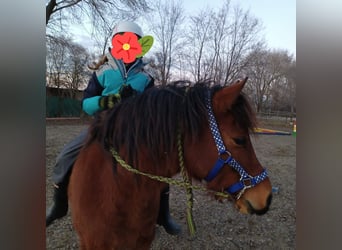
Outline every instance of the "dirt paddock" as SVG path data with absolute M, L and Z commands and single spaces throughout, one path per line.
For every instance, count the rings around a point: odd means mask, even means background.
M 273 186 L 279 188 L 278 192 L 274 193 L 270 211 L 262 216 L 248 216 L 239 214 L 229 202 L 219 203 L 205 193 L 198 191 L 194 191 L 194 203 L 193 216 L 197 231 L 195 237 L 191 238 L 188 232 L 186 221 L 186 196 L 185 191 L 178 187 L 171 186 L 170 197 L 170 205 L 171 213 L 177 222 L 182 225 L 182 233 L 178 236 L 168 235 L 162 228 L 157 227 L 154 241 L 151 249 L 180 250 L 197 249 L 263 249 L 295 249 L 296 225 L 296 137 L 286 135 L 253 135 L 252 138 L 255 150 L 259 160 L 267 169 Z M 46 123 L 46 208 L 51 205 L 53 188 L 51 179 L 52 169 L 57 155 L 65 144 L 77 135 L 82 130 L 87 128 L 88 121 L 68 120 L 51 120 Z M 46 229 L 46 249 L 78 249 L 78 239 L 71 222 L 69 210 L 68 216 L 56 221 Z M 261 125 L 267 128 L 279 129 L 285 131 L 292 131 L 288 124 L 282 125 L 266 122 Z

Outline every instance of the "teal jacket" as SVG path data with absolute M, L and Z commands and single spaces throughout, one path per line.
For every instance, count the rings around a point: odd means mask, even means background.
M 147 86 L 154 86 L 154 81 L 153 77 L 143 70 L 145 65 L 142 60 L 142 58 L 138 58 L 130 68 L 127 71 L 122 60 L 118 60 L 113 57 L 110 52 L 106 54 L 108 61 L 102 65 L 101 65 L 99 69 L 94 72 L 89 82 L 87 87 L 84 92 L 84 95 L 82 103 L 82 107 L 85 112 L 90 115 L 93 115 L 97 112 L 102 110 L 99 105 L 99 101 L 102 96 L 106 96 L 112 94 L 117 94 L 122 86 L 123 84 L 130 85 L 134 89 L 139 92 L 143 92 Z

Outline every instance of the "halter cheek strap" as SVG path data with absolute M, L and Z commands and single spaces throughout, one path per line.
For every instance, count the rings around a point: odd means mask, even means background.
M 245 190 L 245 189 L 253 187 L 264 180 L 268 176 L 265 168 L 262 173 L 258 175 L 253 177 L 249 175 L 239 163 L 232 157 L 230 152 L 226 148 L 224 144 L 220 133 L 218 127 L 212 108 L 211 103 L 211 94 L 208 90 L 208 96 L 206 99 L 206 106 L 208 114 L 209 122 L 210 129 L 214 139 L 217 149 L 219 153 L 219 157 L 214 166 L 210 171 L 208 175 L 204 179 L 208 182 L 212 181 L 216 177 L 220 171 L 225 165 L 229 165 L 239 173 L 241 177 L 239 181 L 225 189 L 228 193 L 233 194 L 240 191 L 236 198 L 239 199 Z M 224 155 L 229 156 L 224 160 Z

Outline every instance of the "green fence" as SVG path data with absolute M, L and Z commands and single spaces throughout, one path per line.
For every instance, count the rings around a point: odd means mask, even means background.
M 47 96 L 46 99 L 46 117 L 80 117 L 82 112 L 81 105 L 81 101 L 79 100 L 68 98 L 64 98 L 53 96 Z

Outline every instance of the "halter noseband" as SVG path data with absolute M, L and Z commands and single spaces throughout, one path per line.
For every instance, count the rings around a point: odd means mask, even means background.
M 264 180 L 268 176 L 265 168 L 263 172 L 258 175 L 253 177 L 247 173 L 241 165 L 234 159 L 229 151 L 225 147 L 220 133 L 218 127 L 212 108 L 211 101 L 211 93 L 212 92 L 208 91 L 208 96 L 206 99 L 206 106 L 208 114 L 210 130 L 211 130 L 218 152 L 219 157 L 214 166 L 210 171 L 208 175 L 204 178 L 208 183 L 215 178 L 225 164 L 229 165 L 241 175 L 240 180 L 236 183 L 232 185 L 225 189 L 228 193 L 232 195 L 237 192 L 240 191 L 236 197 L 237 201 L 239 199 L 246 189 L 253 187 Z

